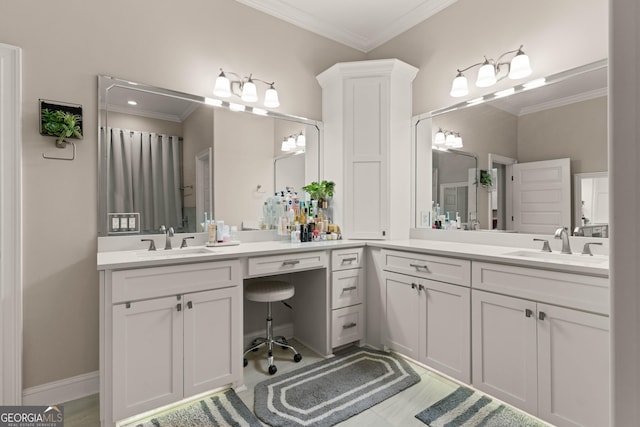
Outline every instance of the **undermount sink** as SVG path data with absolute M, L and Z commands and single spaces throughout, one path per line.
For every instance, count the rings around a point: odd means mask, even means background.
M 137 255 L 141 257 L 148 257 L 152 258 L 161 257 L 175 257 L 198 254 L 210 254 L 214 252 L 212 250 L 205 247 L 195 247 L 191 248 L 176 248 L 167 250 L 163 249 L 152 251 L 147 250 L 138 252 Z
M 558 252 L 548 252 L 528 250 L 519 250 L 512 252 L 506 253 L 503 255 L 508 256 L 533 259 L 534 260 L 540 260 L 573 264 L 580 265 L 604 265 L 609 263 L 609 256 L 595 255 L 594 256 L 584 255 L 579 253 L 565 254 Z

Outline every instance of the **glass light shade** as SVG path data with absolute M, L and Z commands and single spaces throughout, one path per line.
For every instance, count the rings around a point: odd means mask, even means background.
M 434 141 L 434 145 L 438 145 L 436 146 L 443 145 L 445 142 L 445 135 L 443 131 L 441 130 L 439 130 L 435 135 Z
M 276 108 L 280 106 L 279 100 L 278 98 L 278 94 L 273 85 L 271 85 L 269 89 L 268 88 L 265 94 L 264 106 L 268 108 Z
M 497 82 L 496 78 L 495 69 L 493 65 L 486 61 L 479 69 L 477 78 L 476 82 L 476 86 L 481 87 L 487 87 L 491 86 Z
M 217 96 L 227 98 L 231 96 L 231 90 L 229 78 L 228 80 L 222 71 L 217 78 L 215 84 L 213 93 Z
M 258 99 L 256 86 L 250 78 L 248 81 L 243 84 L 242 93 L 241 99 L 246 102 L 256 102 Z
M 287 138 L 284 138 L 281 145 L 281 151 L 286 152 L 290 151 L 289 150 L 288 141 L 287 143 Z
M 306 145 L 306 138 L 305 136 L 302 132 L 297 136 L 296 141 L 296 145 L 300 147 L 305 147 Z
M 461 136 L 458 134 L 456 134 L 455 139 L 454 146 L 453 144 L 452 148 L 462 148 L 463 146 L 463 144 Z
M 449 133 L 446 135 L 445 144 L 447 147 L 453 147 L 455 144 L 455 135 L 451 133 Z
M 468 83 L 466 77 L 460 73 L 459 73 L 452 83 L 452 87 L 450 93 L 451 97 L 460 97 L 465 96 L 469 93 L 468 88 Z
M 529 76 L 532 72 L 530 64 L 529 57 L 520 50 L 512 60 L 510 64 L 508 77 L 511 79 L 520 79 Z
M 296 146 L 296 141 L 294 137 L 293 136 L 289 136 L 286 140 L 287 151 L 290 151 L 295 150 Z

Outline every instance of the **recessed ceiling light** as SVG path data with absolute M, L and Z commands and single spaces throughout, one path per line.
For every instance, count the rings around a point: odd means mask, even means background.
M 128 104 L 133 106 L 137 105 L 137 102 L 133 100 L 129 100 L 128 103 Z

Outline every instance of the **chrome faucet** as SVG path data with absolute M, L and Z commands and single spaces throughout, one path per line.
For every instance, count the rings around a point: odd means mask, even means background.
M 554 238 L 558 239 L 562 239 L 562 246 L 561 253 L 566 254 L 571 254 L 572 252 L 570 246 L 568 229 L 565 227 L 559 227 L 555 232 Z
M 173 227 L 169 227 L 168 231 L 165 226 L 161 224 L 160 231 L 165 234 L 166 237 L 165 250 L 170 250 L 172 249 L 171 238 L 174 237 L 174 231 Z

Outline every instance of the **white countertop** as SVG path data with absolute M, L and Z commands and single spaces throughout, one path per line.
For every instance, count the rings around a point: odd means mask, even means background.
M 172 249 L 170 255 L 162 250 L 151 253 L 145 250 L 136 250 L 99 252 L 97 256 L 97 270 L 133 268 L 178 264 L 186 262 L 199 262 L 255 256 L 274 255 L 308 251 L 337 249 L 364 246 L 411 251 L 421 253 L 489 262 L 494 262 L 512 265 L 602 277 L 609 277 L 609 256 L 597 255 L 592 256 L 577 254 L 566 255 L 555 252 L 548 254 L 538 250 L 470 243 L 438 241 L 415 239 L 405 240 L 375 241 L 343 240 L 301 243 L 292 243 L 284 241 L 272 241 L 245 243 L 233 246 L 222 246 L 207 248 L 200 246 L 189 247 L 187 251 L 180 253 L 181 249 Z

